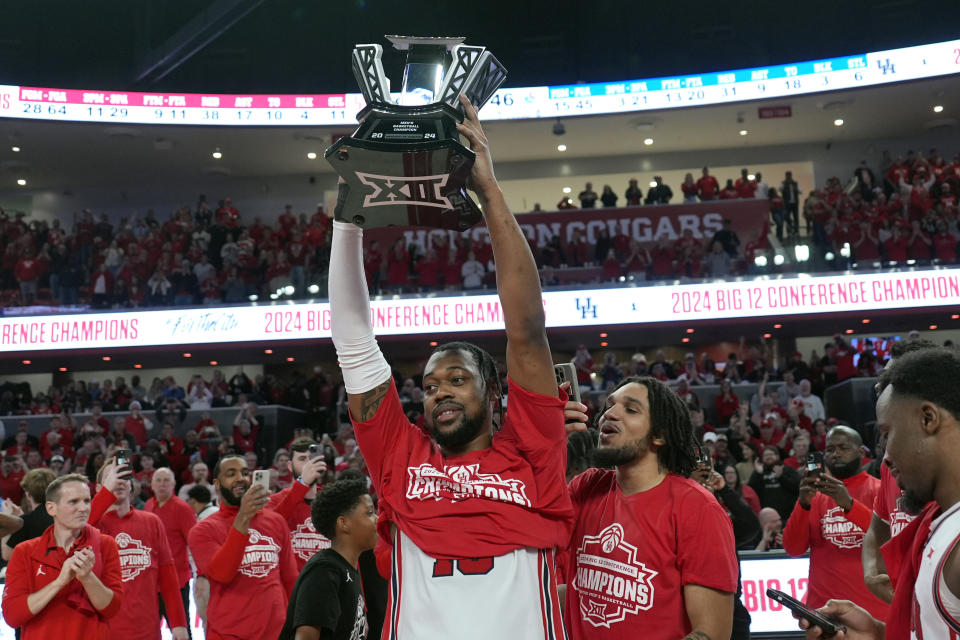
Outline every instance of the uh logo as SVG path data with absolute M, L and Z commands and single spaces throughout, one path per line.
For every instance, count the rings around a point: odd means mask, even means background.
M 576 309 L 581 314 L 581 318 L 585 320 L 589 318 L 597 318 L 597 305 L 591 303 L 591 298 L 586 296 L 581 303 L 581 298 L 577 297 L 575 300 Z

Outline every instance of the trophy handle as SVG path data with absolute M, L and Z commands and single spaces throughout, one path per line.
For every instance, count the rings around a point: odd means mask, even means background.
M 389 79 L 385 76 L 382 66 L 382 47 L 378 44 L 366 44 L 362 45 L 356 45 L 352 53 L 352 70 L 367 104 L 375 102 L 391 103 Z
M 439 102 L 444 102 L 462 113 L 464 108 L 457 97 L 463 92 L 479 111 L 506 79 L 506 69 L 493 54 L 481 46 L 459 45 L 453 47 L 451 66 L 447 73 L 439 92 Z

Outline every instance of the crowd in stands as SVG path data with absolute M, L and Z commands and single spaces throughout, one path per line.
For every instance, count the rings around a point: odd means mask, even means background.
M 957 194 L 960 187 L 960 154 L 949 164 L 935 151 L 892 157 L 886 151 L 876 171 L 863 162 L 849 178 L 830 177 L 821 188 L 804 192 L 788 170 L 783 179 L 769 185 L 762 174 L 742 169 L 740 177 L 726 179 L 723 187 L 706 166 L 698 178 L 688 173 L 679 190 L 685 203 L 738 198 L 770 201 L 770 224 L 742 239 L 728 224 L 709 237 L 697 238 L 689 229 L 679 238 L 657 237 L 649 247 L 622 233 L 600 232 L 594 243 L 576 230 L 570 238 L 554 237 L 530 246 L 541 269 L 544 287 L 560 284 L 558 269 L 588 267 L 563 278 L 563 283 L 714 277 L 767 272 L 833 270 L 914 264 L 955 264 L 958 243 Z M 263 298 L 289 286 L 290 296 L 325 295 L 330 219 L 320 206 L 310 217 L 287 205 L 272 226 L 255 217 L 245 220 L 229 197 L 212 207 L 202 195 L 195 207 L 183 206 L 163 221 L 151 210 L 141 219 L 122 219 L 116 224 L 85 209 L 71 225 L 59 220 L 26 222 L 22 213 L 11 214 L 0 209 L 0 283 L 6 307 L 39 303 L 89 304 L 96 308 L 162 306 L 246 302 L 253 295 Z M 405 292 L 443 289 L 472 290 L 492 286 L 495 268 L 491 244 L 457 237 L 453 244 L 437 235 L 429 248 L 398 241 L 389 249 L 370 242 L 365 256 L 368 281 L 374 292 Z M 657 176 L 645 194 L 633 178 L 621 199 L 609 184 L 598 195 L 589 181 L 578 195 L 580 208 L 669 204 L 674 190 Z M 798 243 L 802 233 L 810 238 L 811 261 L 799 263 L 772 241 Z M 573 199 L 565 196 L 557 208 L 576 209 Z
M 298 295 L 306 295 L 313 276 L 325 278 L 330 220 L 319 206 L 313 215 L 295 214 L 288 204 L 273 225 L 263 223 L 259 217 L 245 222 L 229 196 L 212 208 L 202 195 L 195 207 L 184 206 L 172 212 L 167 220 L 159 220 L 152 210 L 138 220 L 123 218 L 115 225 L 104 215 L 97 217 L 88 208 L 81 213 L 68 230 L 62 220 L 25 222 L 23 213 L 9 214 L 0 207 L 0 243 L 4 248 L 0 264 L 0 287 L 6 291 L 5 306 L 58 303 L 62 305 L 89 304 L 95 308 L 188 305 L 247 301 L 251 295 L 265 296 L 290 285 Z

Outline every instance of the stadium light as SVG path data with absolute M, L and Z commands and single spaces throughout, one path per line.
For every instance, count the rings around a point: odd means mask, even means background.
M 756 179 L 755 174 L 748 174 L 747 178 L 752 181 Z
M 798 262 L 805 262 L 809 260 L 810 254 L 810 249 L 809 245 L 795 245 L 794 250 L 795 257 Z
M 645 138 L 643 142 L 644 142 L 645 145 L 649 146 L 655 143 L 653 138 Z
M 565 194 L 569 194 L 572 192 L 572 188 L 570 187 L 563 187 L 562 192 Z
M 763 255 L 755 257 L 754 261 L 756 266 L 761 267 L 766 267 L 768 263 L 767 257 Z
M 310 160 L 314 160 L 317 158 L 317 154 L 314 152 L 308 152 L 307 154 L 307 158 Z
M 258 295 L 254 294 L 252 294 L 248 296 L 249 301 L 254 302 L 258 300 Z
M 779 253 L 777 253 L 774 257 L 774 264 L 778 266 L 783 265 L 785 261 L 785 258 L 783 254 Z
M 293 295 L 295 292 L 295 287 L 292 285 L 286 285 L 283 289 L 283 293 L 286 295 Z
M 319 292 L 320 288 L 317 284 L 310 284 L 307 289 L 310 294 L 316 294 Z
M 835 254 L 831 251 L 827 251 L 824 256 L 827 261 L 831 261 L 835 259 Z
M 851 247 L 849 243 L 845 242 L 840 250 L 840 255 L 845 258 L 849 258 L 851 255 Z
M 558 146 L 557 144 L 557 151 L 559 152 L 563 152 L 567 150 L 567 145 L 563 144 L 559 144 Z

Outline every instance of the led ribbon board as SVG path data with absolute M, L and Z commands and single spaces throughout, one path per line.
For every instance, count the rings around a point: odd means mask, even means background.
M 574 290 L 544 292 L 543 297 L 547 328 L 622 325 L 769 316 L 787 316 L 960 305 L 960 269 L 931 269 L 899 272 L 731 281 L 694 284 Z M 212 307 L 0 318 L 0 352 L 9 353 L 80 349 L 106 349 L 152 346 L 323 339 L 330 338 L 330 315 L 328 302 Z M 373 327 L 376 335 L 431 335 L 454 332 L 503 331 L 503 313 L 497 295 L 487 295 L 373 300 L 371 304 Z
M 718 104 L 819 93 L 951 75 L 960 72 L 960 40 L 841 57 L 756 68 L 614 82 L 499 89 L 483 109 L 484 120 L 551 118 L 562 116 L 611 114 Z M 172 94 L 168 93 L 61 89 L 0 85 L 0 117 L 63 121 L 118 123 L 230 126 L 354 126 L 356 114 L 366 105 L 362 94 L 268 95 Z

